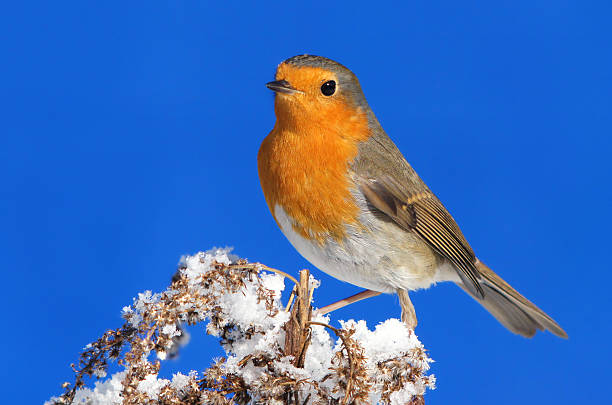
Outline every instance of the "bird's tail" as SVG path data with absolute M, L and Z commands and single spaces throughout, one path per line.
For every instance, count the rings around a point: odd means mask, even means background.
M 535 334 L 537 330 L 548 330 L 552 333 L 560 337 L 564 338 L 568 337 L 565 331 L 549 316 L 515 290 L 482 262 L 477 261 L 477 267 L 482 277 L 480 281 L 484 291 L 484 298 L 480 298 L 473 295 L 469 290 L 459 283 L 459 285 L 485 308 L 501 323 L 512 332 L 527 337 L 531 337 Z

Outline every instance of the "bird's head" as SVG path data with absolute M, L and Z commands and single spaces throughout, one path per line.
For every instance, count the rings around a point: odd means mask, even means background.
M 311 124 L 326 125 L 332 125 L 339 120 L 354 119 L 358 116 L 363 117 L 369 107 L 362 92 L 358 79 L 349 69 L 338 63 L 324 57 L 309 55 L 298 55 L 284 61 L 278 66 L 274 81 L 267 83 L 267 87 L 276 93 L 275 102 L 275 110 L 278 122 L 282 125 L 303 125 L 305 120 Z

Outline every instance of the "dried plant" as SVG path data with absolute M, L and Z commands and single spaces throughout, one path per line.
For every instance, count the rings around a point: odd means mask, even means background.
M 169 288 L 161 293 L 153 294 L 149 291 L 139 294 L 132 306 L 124 308 L 123 313 L 126 322 L 121 328 L 108 331 L 96 341 L 86 346 L 77 365 L 72 365 L 75 375 L 74 383 L 63 383 L 64 393 L 49 400 L 46 404 L 260 404 L 333 404 L 399 403 L 422 404 L 425 388 L 434 388 L 435 376 L 426 374 L 431 361 L 417 338 L 397 319 L 389 319 L 370 332 L 364 321 L 341 322 L 341 328 L 329 326 L 329 317 L 313 316 L 312 295 L 319 283 L 304 269 L 298 280 L 278 270 L 230 257 L 227 250 L 219 249 L 184 258 Z M 170 380 L 157 377 L 163 360 L 175 353 L 185 332 L 181 325 L 194 325 L 204 323 L 208 333 L 219 337 L 226 355 L 201 372 L 178 373 Z M 283 307 L 281 300 L 285 277 L 295 283 L 288 304 Z M 109 361 L 117 363 L 123 370 L 106 378 Z M 86 387 L 87 378 L 98 379 L 93 389 Z M 336 337 L 335 343 L 328 331 Z

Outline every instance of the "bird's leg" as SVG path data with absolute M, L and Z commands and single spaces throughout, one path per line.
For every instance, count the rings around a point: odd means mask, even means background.
M 349 297 L 326 306 L 317 310 L 316 313 L 318 315 L 323 315 L 353 303 L 361 300 L 379 295 L 381 292 L 369 290 L 365 290 L 361 292 Z
M 398 289 L 397 292 L 399 299 L 402 311 L 401 316 L 402 321 L 405 323 L 410 330 L 414 331 L 417 325 L 417 319 L 414 307 L 409 297 L 409 292 L 403 289 Z

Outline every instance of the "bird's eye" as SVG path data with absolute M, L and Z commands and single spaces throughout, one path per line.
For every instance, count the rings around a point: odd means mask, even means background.
M 336 82 L 332 80 L 330 80 L 322 84 L 321 89 L 322 94 L 326 96 L 330 96 L 334 94 L 336 89 Z

